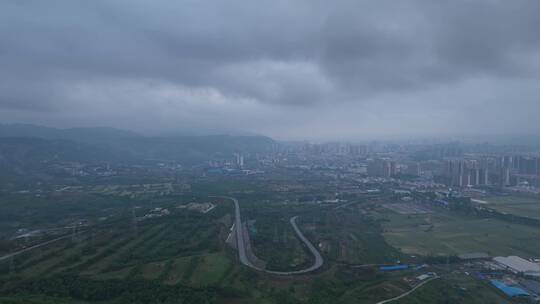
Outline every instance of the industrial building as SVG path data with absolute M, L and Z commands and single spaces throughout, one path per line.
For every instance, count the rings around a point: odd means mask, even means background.
M 490 256 L 486 253 L 482 252 L 473 252 L 471 253 L 466 253 L 458 255 L 458 258 L 461 260 L 473 260 L 488 259 L 489 257 Z
M 528 292 L 521 288 L 516 286 L 511 286 L 507 285 L 503 282 L 496 280 L 491 280 L 492 285 L 493 285 L 510 297 L 520 297 L 527 296 L 531 295 Z
M 506 269 L 511 271 L 517 274 L 523 274 L 532 276 L 536 276 L 540 277 L 540 265 L 529 261 L 524 259 L 517 256 L 509 256 L 507 257 L 495 257 L 493 260 L 500 265 Z
M 398 264 L 400 265 L 395 265 L 383 266 L 379 267 L 379 270 L 382 271 L 390 271 L 405 270 L 409 268 L 409 265 L 403 264 Z
M 522 280 L 519 282 L 521 286 L 522 286 L 531 293 L 535 295 L 540 296 L 540 283 L 536 281 L 530 280 L 524 279 L 526 280 Z

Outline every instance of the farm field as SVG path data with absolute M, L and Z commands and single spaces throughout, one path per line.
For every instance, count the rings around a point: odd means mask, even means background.
M 382 235 L 382 227 L 376 222 L 363 215 L 356 207 L 352 206 L 346 209 L 339 209 L 328 212 L 320 212 L 307 215 L 301 218 L 303 230 L 307 236 L 318 242 L 321 251 L 328 260 L 346 264 L 379 264 L 390 263 L 407 258 L 394 248 L 388 245 Z
M 312 256 L 307 254 L 297 238 L 287 217 L 277 217 L 279 216 L 270 217 L 259 216 L 253 225 L 248 225 L 253 246 L 256 256 L 266 262 L 266 268 L 276 270 L 299 269 L 311 263 Z M 280 250 L 275 250 L 275 248 L 280 248 Z
M 493 303 L 498 303 L 502 304 L 511 303 L 496 290 L 485 282 L 479 281 L 464 275 L 449 275 L 429 283 L 408 296 L 395 302 L 397 304 L 410 304 L 433 303 L 453 303 L 470 304 Z
M 482 198 L 481 200 L 487 202 L 487 206 L 496 210 L 502 212 L 513 214 L 520 216 L 533 218 L 540 219 L 540 198 L 529 197 L 521 196 L 516 196 L 502 196 Z
M 383 204 L 382 206 L 392 211 L 402 214 L 422 214 L 431 213 L 431 210 L 423 206 L 417 205 L 419 204 L 407 203 L 393 203 L 389 204 Z
M 205 214 L 193 212 L 187 216 L 181 213 L 164 218 L 140 221 L 135 229 L 130 225 L 117 225 L 115 229 L 105 228 L 97 228 L 73 238 L 69 238 L 17 256 L 8 262 L 0 263 L 0 289 L 2 293 L 1 303 L 62 303 L 60 297 L 63 284 L 70 284 L 70 290 L 79 284 L 83 285 L 126 284 L 130 287 L 118 287 L 118 290 L 125 290 L 129 294 L 137 292 L 131 289 L 138 284 L 143 284 L 139 291 L 148 294 L 145 288 L 170 290 L 173 286 L 172 293 L 179 292 L 179 286 L 199 296 L 199 291 L 219 286 L 227 276 L 232 276 L 231 282 L 244 278 L 236 264 L 234 253 L 227 248 L 223 241 L 223 233 L 229 229 L 220 221 L 230 210 L 229 204 L 220 204 L 211 213 Z M 65 294 L 66 303 L 79 303 L 94 302 L 100 293 L 96 293 L 102 286 L 80 295 Z M 39 286 L 41 296 L 31 296 L 35 287 Z M 110 300 L 120 296 L 125 298 L 127 295 L 110 295 Z M 48 296 L 54 296 L 54 301 L 50 302 Z M 212 296 L 202 293 L 201 298 Z M 243 286 L 241 282 L 234 282 L 239 286 Z
M 238 262 L 237 253 L 225 243 L 230 227 L 232 205 L 217 203 L 217 208 L 207 213 L 177 211 L 169 216 L 139 221 L 135 229 L 128 220 L 113 226 L 98 228 L 16 257 L 12 263 L 0 263 L 0 303 L 177 303 L 307 303 L 372 303 L 402 294 L 412 287 L 406 282 L 429 270 L 411 270 L 383 275 L 374 264 L 386 264 L 395 262 L 414 263 L 420 261 L 397 250 L 399 242 L 408 243 L 418 251 L 425 250 L 422 246 L 438 246 L 441 250 L 465 247 L 467 252 L 480 250 L 472 245 L 485 234 L 474 235 L 468 244 L 469 234 L 458 243 L 451 237 L 463 233 L 449 228 L 462 226 L 471 231 L 489 230 L 503 222 L 495 221 L 487 224 L 438 212 L 430 214 L 401 214 L 382 207 L 355 205 L 337 209 L 331 206 L 322 211 L 302 206 L 292 205 L 276 213 L 267 203 L 247 206 L 250 230 L 257 246 L 258 253 L 281 267 L 289 263 L 289 267 L 310 262 L 306 253 L 292 232 L 287 220 L 291 214 L 301 214 L 298 223 L 305 235 L 319 247 L 325 258 L 325 268 L 308 276 L 278 277 L 251 270 Z M 479 293 L 496 303 L 504 303 L 490 287 L 467 281 L 467 277 L 447 281 L 446 277 L 406 299 L 406 303 L 441 302 L 440 291 L 447 283 L 455 287 L 443 294 L 462 303 L 476 303 L 471 295 Z M 436 236 L 422 239 L 413 233 L 417 229 L 429 236 L 427 221 L 431 221 Z M 524 227 L 511 225 L 504 236 L 525 233 Z M 395 244 L 387 236 L 393 232 L 401 233 Z M 456 286 L 464 286 L 472 292 L 463 294 Z M 529 241 L 526 248 L 533 250 L 535 242 Z M 508 248 L 496 248 L 502 252 Z
M 531 257 L 540 255 L 540 229 L 528 226 L 505 222 L 497 219 L 477 218 L 471 218 L 445 212 L 438 211 L 431 214 L 411 215 L 404 215 L 386 210 L 379 210 L 376 215 L 381 221 L 384 228 L 384 236 L 387 242 L 407 254 L 416 255 L 433 256 L 454 255 L 472 252 L 484 252 L 492 256 L 503 255 L 518 255 L 524 257 Z

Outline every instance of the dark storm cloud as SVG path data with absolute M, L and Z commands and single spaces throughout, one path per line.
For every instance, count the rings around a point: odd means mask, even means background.
M 540 112 L 540 106 L 535 102 L 540 66 L 540 3 L 536 1 L 468 0 L 444 1 L 237 1 L 2 1 L 0 8 L 0 119 L 53 124 L 103 124 L 134 128 L 152 121 L 154 130 L 183 128 L 248 129 L 280 136 L 288 136 L 289 128 L 295 128 L 295 136 L 309 135 L 315 126 L 330 126 L 320 132 L 330 136 L 359 128 L 365 132 L 419 132 L 429 125 L 434 132 L 441 129 L 434 117 L 466 118 L 465 109 L 480 110 L 486 103 L 490 108 L 513 109 L 517 98 L 530 109 L 526 112 L 514 111 L 506 123 L 520 122 L 520 115 Z M 490 113 L 484 108 L 487 123 L 479 132 L 490 130 L 500 111 Z M 532 123 L 519 127 L 537 131 L 536 126 Z
M 490 5 L 484 5 L 480 2 L 471 1 L 448 10 L 444 8 L 436 13 L 439 17 L 441 37 L 436 46 L 435 52 L 442 61 L 465 75 L 476 72 L 503 76 L 538 76 L 537 54 L 540 49 L 540 37 L 537 32 L 540 27 L 540 19 L 536 17 L 540 9 L 540 3 L 536 1 L 492 1 Z M 531 60 L 537 61 L 531 66 Z

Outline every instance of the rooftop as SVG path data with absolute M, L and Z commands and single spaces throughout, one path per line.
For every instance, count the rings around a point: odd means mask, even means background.
M 540 276 L 540 265 L 529 261 L 524 259 L 517 256 L 509 256 L 507 257 L 494 257 L 494 261 L 505 266 L 511 270 L 515 272 L 524 273 L 526 274 Z

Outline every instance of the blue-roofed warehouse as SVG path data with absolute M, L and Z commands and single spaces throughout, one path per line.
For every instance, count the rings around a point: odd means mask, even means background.
M 402 265 L 397 265 L 385 266 L 381 266 L 379 269 L 382 271 L 392 271 L 408 269 L 409 267 L 409 265 L 404 264 Z
M 521 288 L 517 287 L 509 286 L 502 282 L 497 280 L 491 280 L 491 283 L 496 287 L 506 294 L 506 295 L 510 297 L 525 296 L 529 296 L 529 293 Z

